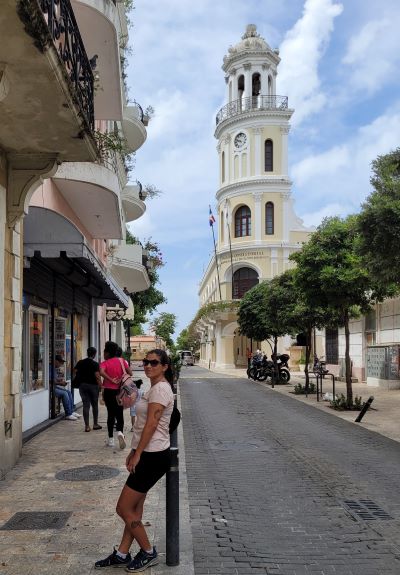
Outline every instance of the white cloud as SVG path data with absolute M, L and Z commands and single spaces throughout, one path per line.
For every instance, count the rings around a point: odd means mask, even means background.
M 388 4 L 381 17 L 368 22 L 362 26 L 359 32 L 353 35 L 348 44 L 347 50 L 342 60 L 347 67 L 347 74 L 349 74 L 349 82 L 353 89 L 366 91 L 370 95 L 382 89 L 385 83 L 390 83 L 400 75 L 400 56 L 398 34 L 400 26 L 400 13 L 398 4 L 390 8 Z
M 306 226 L 318 226 L 322 221 L 326 217 L 335 216 L 341 214 L 343 211 L 343 205 L 336 203 L 330 203 L 315 211 L 308 212 L 302 214 L 302 218 Z
M 326 96 L 323 92 L 318 74 L 318 68 L 334 27 L 334 19 L 341 14 L 343 7 L 332 0 L 306 0 L 302 16 L 287 33 L 280 47 L 280 56 L 282 60 L 280 66 L 278 79 L 279 91 L 290 96 L 289 100 L 290 106 L 296 108 L 296 113 L 293 119 L 293 124 L 299 124 L 305 119 L 321 110 L 326 101 Z

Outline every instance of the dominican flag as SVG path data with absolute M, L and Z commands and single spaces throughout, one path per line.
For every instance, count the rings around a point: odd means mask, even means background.
M 212 213 L 211 206 L 209 209 L 209 223 L 210 227 L 211 225 L 212 227 L 215 222 L 215 219 Z

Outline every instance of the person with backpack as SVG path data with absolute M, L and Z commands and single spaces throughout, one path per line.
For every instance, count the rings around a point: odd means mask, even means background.
M 112 567 L 126 567 L 127 572 L 140 572 L 158 563 L 158 555 L 155 547 L 151 545 L 142 522 L 143 508 L 147 493 L 168 470 L 170 462 L 170 421 L 174 406 L 174 397 L 172 388 L 173 376 L 170 359 L 164 350 L 155 349 L 147 353 L 143 363 L 145 374 L 150 380 L 151 386 L 136 403 L 136 417 L 133 431 L 132 448 L 126 459 L 126 465 L 129 475 L 120 495 L 116 509 L 117 513 L 124 522 L 124 530 L 120 544 L 108 557 L 95 563 L 95 568 Z M 141 549 L 132 559 L 130 548 L 135 539 Z

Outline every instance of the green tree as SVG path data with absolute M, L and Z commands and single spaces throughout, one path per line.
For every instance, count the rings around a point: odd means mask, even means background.
M 370 180 L 374 190 L 367 198 L 357 219 L 357 227 L 359 232 L 358 247 L 370 275 L 382 295 L 392 295 L 399 289 L 400 283 L 400 147 L 388 155 L 379 156 L 372 164 L 372 170 L 373 174 Z
M 176 348 L 180 350 L 189 350 L 193 349 L 194 352 L 198 350 L 200 346 L 200 341 L 198 335 L 188 328 L 184 328 L 180 333 L 177 338 L 176 343 Z
M 155 318 L 151 321 L 150 325 L 156 335 L 164 340 L 168 349 L 173 350 L 174 348 L 174 344 L 172 338 L 174 332 L 176 327 L 177 319 L 175 315 L 171 313 L 165 312 L 161 312 L 159 316 Z
M 351 376 L 350 343 L 349 320 L 369 311 L 374 294 L 371 289 L 371 283 L 366 269 L 363 265 L 360 257 L 355 248 L 358 237 L 354 215 L 344 219 L 337 217 L 326 218 L 312 236 L 309 242 L 303 245 L 301 250 L 293 254 L 289 257 L 297 263 L 296 278 L 297 285 L 303 294 L 306 307 L 316 306 L 322 309 L 326 315 L 325 324 L 333 326 L 344 326 L 345 334 L 345 353 L 347 401 L 349 408 L 353 403 L 353 397 Z
M 273 343 L 273 358 L 275 366 L 275 376 L 277 372 L 277 348 L 278 338 L 288 334 L 292 334 L 299 330 L 298 323 L 298 317 L 292 314 L 296 301 L 293 289 L 293 280 L 292 273 L 287 272 L 268 281 L 260 283 L 245 294 L 240 302 L 238 314 L 238 321 L 241 333 L 249 337 L 260 341 L 272 339 Z
M 147 259 L 151 266 L 148 269 L 148 274 L 150 281 L 150 287 L 146 290 L 139 292 L 132 293 L 131 298 L 134 305 L 135 314 L 131 329 L 131 335 L 139 335 L 143 333 L 142 325 L 148 321 L 148 314 L 154 312 L 157 307 L 162 304 L 167 303 L 167 300 L 162 292 L 156 287 L 159 282 L 159 276 L 157 270 L 164 265 L 162 254 L 157 243 L 150 238 L 146 240 L 143 244 L 127 230 L 126 237 L 127 244 L 138 244 L 143 245 L 143 249 L 147 251 Z

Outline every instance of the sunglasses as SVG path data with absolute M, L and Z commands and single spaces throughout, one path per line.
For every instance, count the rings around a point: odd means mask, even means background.
M 142 360 L 143 366 L 147 366 L 150 365 L 151 367 L 155 367 L 161 363 L 159 360 L 152 360 L 144 359 Z

